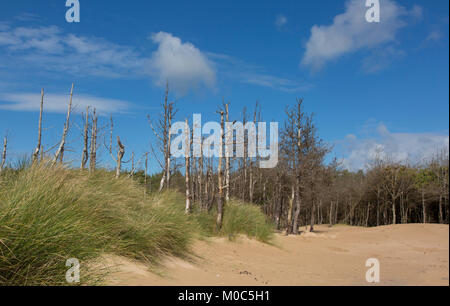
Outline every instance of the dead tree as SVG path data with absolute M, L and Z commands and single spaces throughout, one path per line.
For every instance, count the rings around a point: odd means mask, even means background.
M 3 171 L 6 160 L 7 152 L 7 144 L 8 140 L 7 136 L 5 136 L 3 142 L 3 148 L 2 157 L 0 165 L 0 172 L 2 172 Z
M 200 155 L 199 162 L 198 181 L 198 192 L 199 206 L 203 208 L 203 190 L 202 186 L 203 182 L 203 146 L 202 141 L 203 143 L 203 139 L 201 136 L 200 143 Z
M 171 139 L 170 130 L 172 123 L 172 121 L 176 113 L 175 106 L 174 102 L 169 101 L 169 86 L 167 82 L 164 100 L 162 104 L 162 108 L 163 110 L 158 121 L 156 128 L 153 125 L 150 116 L 147 116 L 150 125 L 154 133 L 160 144 L 161 151 L 163 154 L 164 161 L 163 168 L 163 174 L 160 182 L 159 191 L 163 191 L 164 185 L 168 188 L 170 187 L 171 152 L 170 151 Z
M 41 92 L 40 112 L 39 118 L 38 131 L 38 141 L 37 146 L 33 154 L 32 160 L 34 164 L 38 159 L 41 149 L 42 129 L 42 120 L 43 110 L 44 94 L 44 90 L 42 87 Z
M 82 170 L 85 169 L 89 156 L 88 150 L 89 134 L 89 107 L 87 107 L 86 110 L 84 125 L 83 142 L 83 147 L 81 163 L 81 168 Z
M 97 131 L 98 133 L 97 126 L 98 118 L 96 113 L 96 109 L 94 108 L 92 116 L 91 138 L 89 162 L 89 172 L 91 172 L 95 171 L 96 164 L 97 146 Z
M 225 167 L 225 182 L 226 188 L 225 201 L 228 202 L 229 202 L 230 198 L 230 156 L 229 156 L 231 152 L 227 152 L 226 156 Z M 226 117 L 226 122 L 229 123 L 229 105 L 227 104 L 225 105 Z M 228 134 L 231 131 L 227 131 Z M 229 138 L 231 137 L 227 137 L 227 139 Z
M 147 180 L 148 164 L 148 152 L 146 152 L 145 155 L 145 163 L 144 180 L 144 186 L 145 184 L 144 194 L 146 194 L 147 190 Z
M 189 214 L 191 209 L 190 196 L 189 171 L 190 173 L 190 145 L 189 132 L 189 128 L 188 119 L 186 119 L 185 124 L 185 177 L 186 197 L 186 201 L 185 214 Z
M 223 216 L 223 199 L 222 166 L 223 155 L 224 133 L 224 112 L 220 110 L 221 122 L 221 138 L 219 151 L 218 174 L 218 192 L 217 203 L 218 207 L 217 209 L 216 230 L 219 232 L 222 226 Z
M 116 174 L 115 176 L 117 180 L 120 176 L 122 161 L 122 159 L 125 153 L 125 148 L 123 144 L 121 142 L 119 136 L 117 136 L 117 140 L 118 148 L 117 157 L 116 164 L 117 162 L 116 170 Z
M 55 164 L 58 159 L 59 159 L 62 164 L 63 160 L 63 159 L 65 148 L 66 139 L 69 128 L 70 118 L 71 113 L 72 109 L 72 102 L 73 94 L 74 84 L 72 83 L 68 108 L 66 119 L 66 122 L 64 126 L 61 142 L 59 147 L 55 155 L 54 160 Z

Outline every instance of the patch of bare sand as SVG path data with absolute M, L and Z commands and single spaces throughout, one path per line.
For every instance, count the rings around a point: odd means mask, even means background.
M 381 285 L 449 285 L 449 229 L 448 225 L 411 224 L 368 228 L 341 226 L 316 226 L 314 233 L 303 233 L 299 236 L 287 236 L 276 234 L 273 245 L 268 245 L 243 237 L 233 242 L 220 238 L 196 242 L 193 248 L 196 257 L 191 261 L 168 257 L 163 263 L 159 274 L 152 273 L 144 264 L 120 257 L 107 257 L 108 265 L 115 265 L 115 271 L 108 277 L 107 284 L 116 285 L 244 285 L 369 285 L 365 280 L 366 267 L 365 263 L 368 258 L 376 258 L 380 260 L 381 274 Z

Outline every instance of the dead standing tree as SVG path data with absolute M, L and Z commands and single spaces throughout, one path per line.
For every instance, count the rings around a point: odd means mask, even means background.
M 96 113 L 96 109 L 94 108 L 92 116 L 91 137 L 90 149 L 89 160 L 89 172 L 91 172 L 95 171 L 96 164 L 97 146 L 97 134 L 98 130 L 97 128 L 98 118 Z
M 164 99 L 162 106 L 163 109 L 159 119 L 156 128 L 153 125 L 150 116 L 147 116 L 150 125 L 157 139 L 160 143 L 161 152 L 162 152 L 164 160 L 163 169 L 163 174 L 160 182 L 159 191 L 163 191 L 162 190 L 166 185 L 166 188 L 170 188 L 170 184 L 171 154 L 170 150 L 171 142 L 171 137 L 170 130 L 172 125 L 172 121 L 175 116 L 176 112 L 175 107 L 175 102 L 169 100 L 169 86 L 167 82 L 166 89 Z
M 225 182 L 226 188 L 225 201 L 229 203 L 230 197 L 230 159 L 231 151 L 230 153 L 228 149 L 226 152 L 225 171 Z M 226 122 L 229 123 L 229 104 L 226 104 L 225 106 L 226 118 Z M 229 137 L 226 137 L 227 140 L 232 139 L 232 135 L 226 135 Z M 229 147 L 227 142 L 227 149 Z M 231 131 L 227 131 L 228 134 Z
M 81 163 L 81 170 L 85 169 L 87 162 L 89 158 L 89 151 L 88 153 L 89 147 L 89 107 L 87 107 L 86 110 L 84 125 L 83 140 L 83 147 Z
M 219 154 L 218 171 L 218 187 L 217 208 L 216 230 L 219 232 L 222 226 L 223 216 L 223 208 L 224 204 L 223 197 L 223 190 L 222 165 L 223 155 L 224 133 L 224 112 L 220 110 L 221 122 L 221 130 Z
M 188 119 L 186 119 L 185 124 L 185 155 L 185 179 L 186 197 L 186 201 L 185 214 L 189 214 L 191 209 L 190 196 L 191 198 L 190 191 L 190 184 L 189 180 L 190 166 L 190 151 L 191 145 L 189 135 L 190 137 Z
M 54 163 L 55 163 L 59 160 L 62 164 L 65 148 L 66 139 L 69 128 L 71 111 L 72 111 L 72 102 L 73 94 L 74 84 L 72 83 L 68 108 L 66 119 L 66 122 L 64 126 L 62 137 L 59 147 L 55 155 L 54 159 Z
M 7 136 L 4 136 L 3 142 L 3 146 L 2 157 L 0 165 L 0 172 L 2 172 L 3 171 L 6 160 L 7 152 L 7 146 L 8 140 Z
M 125 147 L 120 140 L 119 136 L 117 136 L 117 140 L 118 148 L 116 164 L 116 174 L 115 176 L 117 180 L 120 176 L 122 161 L 123 157 L 125 153 Z
M 43 110 L 44 94 L 44 90 L 42 87 L 41 92 L 40 112 L 39 118 L 38 131 L 38 141 L 37 146 L 33 154 L 32 161 L 34 163 L 37 161 L 41 150 L 42 128 L 42 122 Z

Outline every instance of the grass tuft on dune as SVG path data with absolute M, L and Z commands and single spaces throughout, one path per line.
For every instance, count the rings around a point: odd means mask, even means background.
M 104 170 L 99 170 L 92 174 L 78 170 L 70 170 L 60 166 L 50 166 L 42 164 L 17 171 L 4 171 L 0 176 L 0 285 L 67 285 L 65 275 L 68 268 L 65 264 L 67 259 L 76 258 L 80 261 L 82 273 L 81 284 L 94 284 L 101 281 L 102 273 L 83 264 L 95 259 L 106 253 L 120 255 L 154 264 L 164 255 L 182 256 L 188 253 L 191 240 L 202 236 L 218 234 L 232 236 L 241 233 L 265 241 L 269 240 L 272 231 L 258 207 L 251 205 L 232 203 L 226 207 L 223 227 L 220 233 L 214 233 L 214 213 L 195 211 L 189 216 L 184 215 L 184 198 L 180 193 L 169 192 L 144 196 L 144 189 L 133 180 L 125 176 L 115 180 L 112 173 Z

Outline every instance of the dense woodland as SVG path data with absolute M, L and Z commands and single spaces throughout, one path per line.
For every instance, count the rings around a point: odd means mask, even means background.
M 365 170 L 354 173 L 344 169 L 338 160 L 326 164 L 325 159 L 332 151 L 332 147 L 321 139 L 316 128 L 313 115 L 304 112 L 302 99 L 298 99 L 285 108 L 286 120 L 280 124 L 279 161 L 276 167 L 271 169 L 261 169 L 258 165 L 258 158 L 250 158 L 244 153 L 245 158 L 211 158 L 203 157 L 173 158 L 170 151 L 171 139 L 170 128 L 175 120 L 187 120 L 177 113 L 176 103 L 170 99 L 168 85 L 161 106 L 161 114 L 148 114 L 149 136 L 157 145 L 151 147 L 141 156 L 135 156 L 132 148 L 125 147 L 118 135 L 115 135 L 113 118 L 99 117 L 94 108 L 89 108 L 78 118 L 72 114 L 72 98 L 74 88 L 72 84 L 66 119 L 59 142 L 45 151 L 42 145 L 43 131 L 43 114 L 45 110 L 45 95 L 42 89 L 40 114 L 36 131 L 37 144 L 31 156 L 31 163 L 46 161 L 53 163 L 64 163 L 64 154 L 70 134 L 74 132 L 72 120 L 82 120 L 83 143 L 77 144 L 81 153 L 79 167 L 88 174 L 100 166 L 97 158 L 99 151 L 106 152 L 115 163 L 114 176 L 119 177 L 125 175 L 132 177 L 144 185 L 149 193 L 170 189 L 178 190 L 186 195 L 186 214 L 195 206 L 200 209 L 217 212 L 217 225 L 220 229 L 223 216 L 226 212 L 227 201 L 233 198 L 258 205 L 278 230 L 297 235 L 303 227 L 313 231 L 316 224 L 336 224 L 341 223 L 358 226 L 374 226 L 405 223 L 449 223 L 449 157 L 447 148 L 438 149 L 434 156 L 417 164 L 411 164 L 406 161 L 399 162 L 381 154 L 370 163 Z M 224 123 L 238 121 L 245 123 L 250 120 L 255 122 L 262 121 L 260 108 L 257 103 L 253 111 L 241 110 L 242 118 L 229 118 L 230 103 L 223 103 L 218 106 L 217 119 L 222 124 L 222 145 L 225 146 Z M 8 161 L 8 138 L 4 137 L 0 171 L 12 165 Z M 150 162 L 160 164 L 161 173 L 148 175 Z M 192 156 L 192 137 L 185 137 L 190 140 L 188 156 Z M 249 138 L 246 132 L 244 143 Z M 125 171 L 122 164 L 128 164 Z M 119 136 L 126 139 L 126 135 Z

